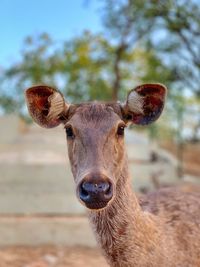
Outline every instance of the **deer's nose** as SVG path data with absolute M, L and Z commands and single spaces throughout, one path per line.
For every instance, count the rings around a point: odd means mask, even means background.
M 90 178 L 85 178 L 79 186 L 79 196 L 80 198 L 85 204 L 89 209 L 100 209 L 105 207 L 112 198 L 113 196 L 113 188 L 112 184 L 109 180 L 109 179 L 104 177 L 104 178 L 95 176 L 94 178 L 94 176 Z

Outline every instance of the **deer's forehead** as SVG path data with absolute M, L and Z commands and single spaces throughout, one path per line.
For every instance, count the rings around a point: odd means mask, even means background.
M 80 128 L 94 128 L 94 129 L 103 127 L 106 128 L 112 128 L 117 122 L 121 120 L 119 111 L 118 114 L 115 109 L 111 106 L 105 105 L 107 104 L 91 103 L 93 104 L 88 104 L 78 107 L 75 109 L 73 114 L 70 119 L 70 121 L 75 127 Z

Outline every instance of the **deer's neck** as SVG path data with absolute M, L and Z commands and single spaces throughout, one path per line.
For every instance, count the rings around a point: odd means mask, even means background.
M 118 267 L 123 266 L 123 267 L 140 266 L 150 266 L 148 260 L 148 253 L 154 253 L 155 248 L 160 240 L 160 234 L 153 219 L 149 215 L 142 211 L 138 202 L 137 198 L 131 189 L 131 185 L 129 177 L 127 159 L 118 180 L 115 199 L 110 203 L 108 207 L 101 211 L 89 212 L 89 217 L 98 242 L 100 245 L 110 265 Z M 147 264 L 141 262 L 141 256 L 144 260 L 146 254 Z

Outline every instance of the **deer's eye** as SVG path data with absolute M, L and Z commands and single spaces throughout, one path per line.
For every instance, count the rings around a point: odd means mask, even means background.
M 123 136 L 124 135 L 124 131 L 125 127 L 124 125 L 119 125 L 117 131 L 117 135 L 119 136 Z
M 73 139 L 75 136 L 73 130 L 71 126 L 69 126 L 65 128 L 66 133 L 67 137 Z

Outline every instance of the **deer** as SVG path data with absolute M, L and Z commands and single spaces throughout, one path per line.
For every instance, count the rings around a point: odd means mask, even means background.
M 181 190 L 177 187 L 162 188 L 138 197 L 131 185 L 131 179 L 128 168 L 128 162 L 124 138 L 125 128 L 131 124 L 140 125 L 147 125 L 157 120 L 160 116 L 164 108 L 167 90 L 164 85 L 157 83 L 140 85 L 129 91 L 125 102 L 99 102 L 95 101 L 77 104 L 71 104 L 66 101 L 60 91 L 46 85 L 38 85 L 28 88 L 25 92 L 26 103 L 30 114 L 35 122 L 44 128 L 53 128 L 63 123 L 65 129 L 68 149 L 68 154 L 72 173 L 74 178 L 76 195 L 79 201 L 85 206 L 89 220 L 97 241 L 110 267 L 200 267 L 200 194 L 198 190 L 193 191 Z

